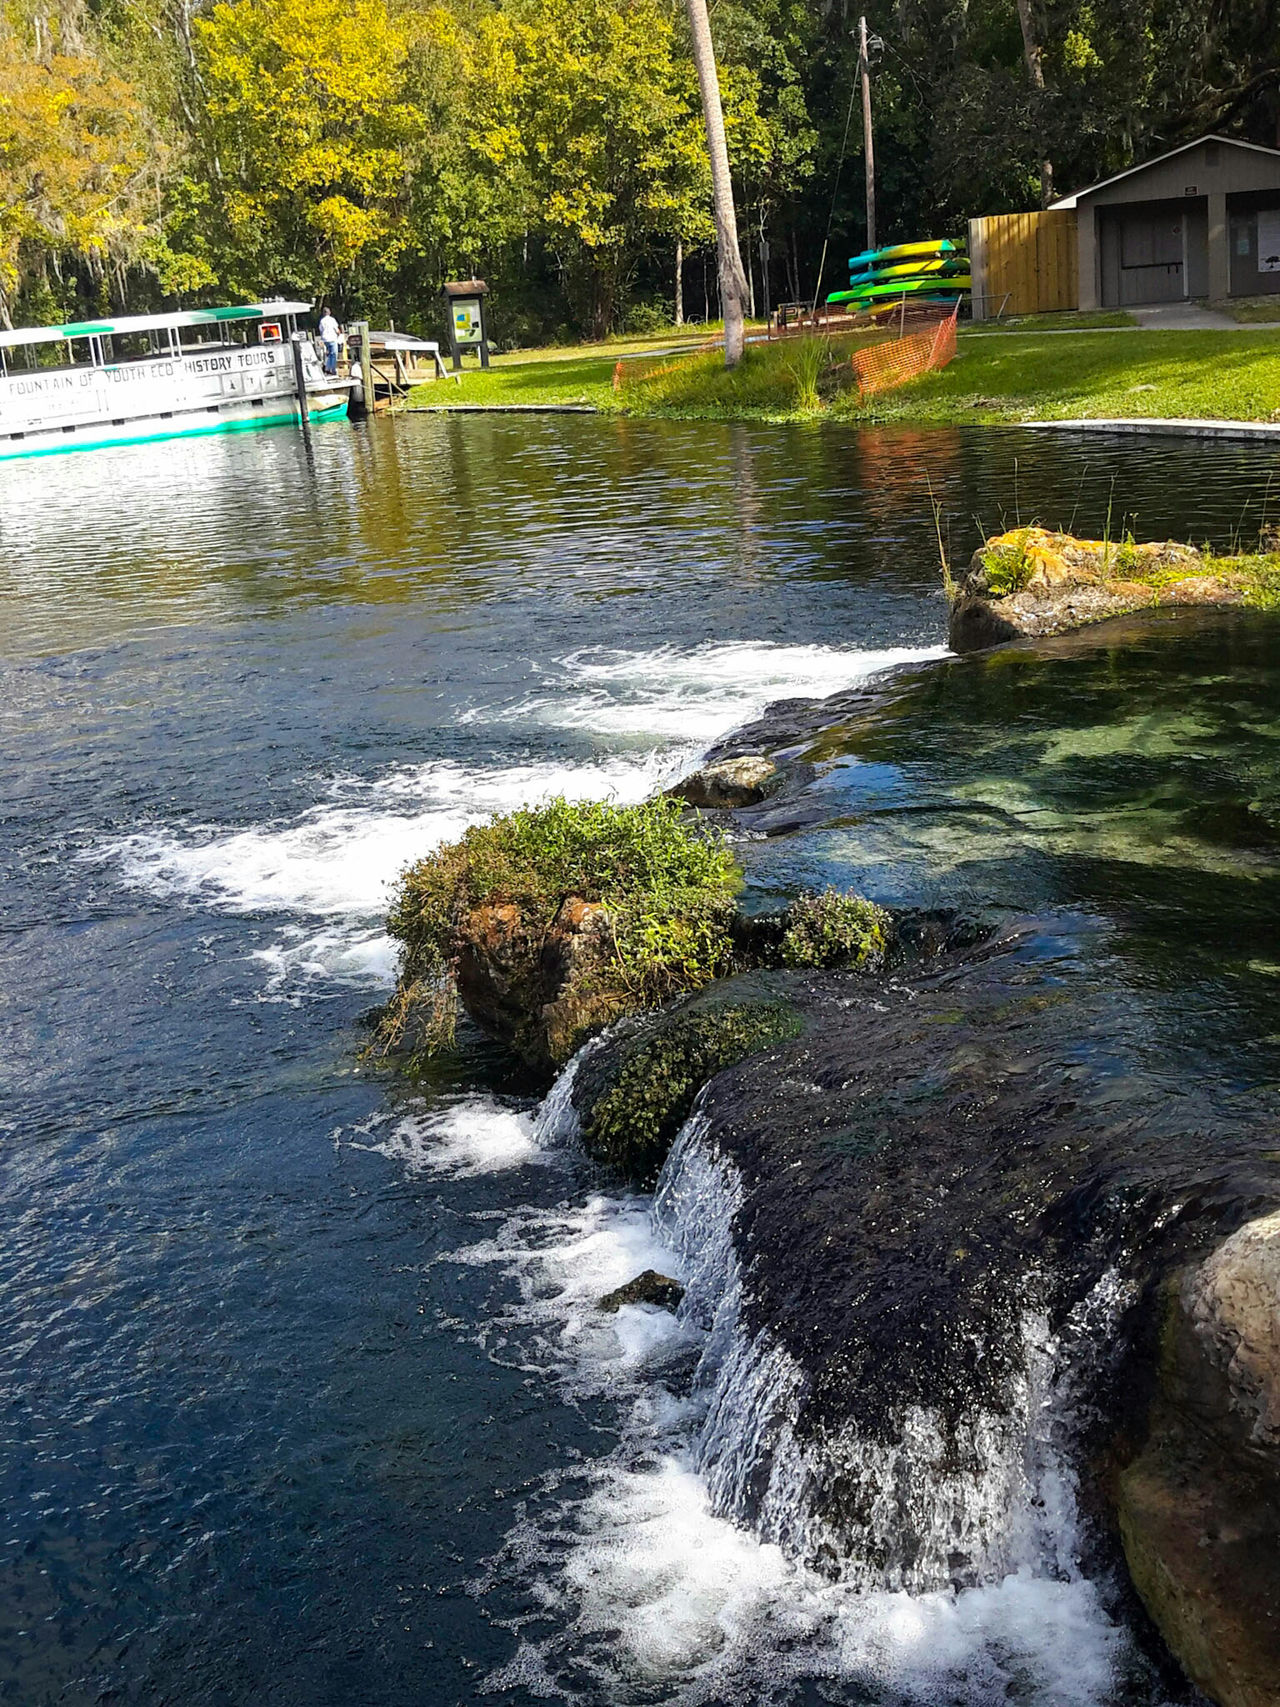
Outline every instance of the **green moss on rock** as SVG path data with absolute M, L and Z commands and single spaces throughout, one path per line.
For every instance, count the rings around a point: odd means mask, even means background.
M 733 898 L 742 874 L 722 834 L 687 819 L 678 802 L 662 798 L 637 806 L 558 800 L 496 817 L 410 867 L 401 878 L 387 926 L 401 946 L 400 983 L 375 1040 L 374 1053 L 398 1054 L 408 1064 L 451 1043 L 456 994 L 473 1018 L 539 1068 L 559 1066 L 584 1038 L 626 1012 L 637 1012 L 697 988 L 734 969 Z
M 799 1012 L 783 997 L 757 991 L 757 979 L 733 980 L 740 993 L 723 990 L 710 997 L 697 997 L 643 1023 L 632 1034 L 618 1038 L 582 1073 L 578 1097 L 584 1142 L 590 1153 L 646 1185 L 655 1179 L 701 1088 L 717 1073 L 800 1033 L 804 1026 Z

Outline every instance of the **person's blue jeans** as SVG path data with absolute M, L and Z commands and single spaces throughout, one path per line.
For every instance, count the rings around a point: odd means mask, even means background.
M 338 343 L 326 341 L 324 345 L 325 353 L 324 372 L 329 375 L 337 375 L 338 351 Z

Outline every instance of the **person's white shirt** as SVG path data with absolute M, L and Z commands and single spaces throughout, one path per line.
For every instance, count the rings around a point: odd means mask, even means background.
M 330 314 L 324 314 L 319 323 L 319 336 L 324 343 L 338 343 L 340 336 L 340 328 L 335 318 Z

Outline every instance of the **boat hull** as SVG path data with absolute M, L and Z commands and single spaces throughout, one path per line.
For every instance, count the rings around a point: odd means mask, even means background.
M 286 346 L 217 350 L 108 367 L 17 371 L 0 380 L 0 460 L 232 431 L 299 422 L 299 409 L 291 348 Z M 328 381 L 312 358 L 307 363 L 307 406 L 309 418 L 319 420 L 343 414 L 348 403 L 349 381 Z

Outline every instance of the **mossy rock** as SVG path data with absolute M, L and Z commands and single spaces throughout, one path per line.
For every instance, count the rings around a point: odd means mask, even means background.
M 739 976 L 686 999 L 663 1011 L 630 1022 L 580 1065 L 572 1099 L 579 1115 L 584 1145 L 590 1153 L 640 1183 L 652 1184 L 703 1086 L 718 1073 L 801 1033 L 806 1022 L 787 994 L 787 974 L 756 973 Z

